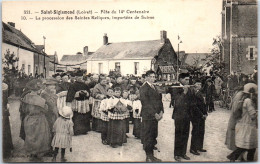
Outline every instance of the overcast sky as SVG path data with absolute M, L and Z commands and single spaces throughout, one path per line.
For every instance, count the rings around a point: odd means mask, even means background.
M 106 32 L 110 42 L 125 42 L 134 41 L 155 40 L 160 39 L 160 31 L 163 30 L 167 31 L 167 35 L 176 51 L 178 46 L 178 33 L 183 43 L 180 45 L 180 49 L 190 53 L 203 52 L 208 52 L 212 46 L 213 37 L 221 34 L 221 10 L 222 0 L 145 0 L 132 1 L 120 0 L 104 0 L 94 1 L 90 0 L 88 1 L 76 1 L 78 2 L 63 1 L 49 2 L 51 1 L 17 2 L 11 1 L 2 3 L 2 19 L 5 23 L 10 22 L 14 22 L 17 29 L 21 29 L 21 31 L 33 41 L 36 45 L 43 44 L 43 36 L 46 36 L 46 52 L 50 55 L 56 51 L 60 60 L 63 54 L 75 54 L 78 52 L 83 52 L 83 47 L 88 46 L 91 52 L 96 51 L 103 43 L 103 36 Z M 92 10 L 93 14 L 97 11 L 99 16 L 119 16 L 118 10 L 128 10 L 149 11 L 149 14 L 127 14 L 133 17 L 137 16 L 146 15 L 150 17 L 154 16 L 154 19 L 124 20 L 71 20 L 57 21 L 51 20 L 45 21 L 39 20 L 35 20 L 35 16 L 41 17 L 58 16 L 57 14 L 40 14 L 42 10 Z M 110 11 L 115 10 L 118 14 L 100 14 L 100 10 L 106 10 Z M 24 10 L 30 10 L 31 14 L 24 14 Z M 27 20 L 21 20 L 21 16 L 26 16 Z M 73 16 L 85 16 L 74 14 Z M 125 13 L 120 16 L 127 16 Z M 59 15 L 63 17 L 68 15 Z M 34 19 L 28 19 L 29 17 Z

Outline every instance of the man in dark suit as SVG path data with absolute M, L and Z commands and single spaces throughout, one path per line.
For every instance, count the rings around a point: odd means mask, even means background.
M 154 147 L 157 143 L 156 139 L 158 135 L 158 121 L 162 120 L 164 109 L 163 111 L 162 95 L 158 93 L 158 92 L 153 84 L 155 80 L 155 72 L 150 70 L 146 72 L 146 80 L 140 89 L 140 98 L 142 106 L 141 114 L 142 120 L 141 130 L 142 132 L 142 137 L 143 149 L 145 150 L 146 154 L 146 162 L 161 162 L 161 160 L 155 157 L 153 153 Z
M 173 103 L 174 109 L 172 117 L 174 119 L 175 123 L 175 136 L 174 155 L 174 159 L 179 162 L 181 161 L 181 158 L 188 160 L 190 160 L 190 158 L 186 155 L 187 145 L 188 140 L 189 136 L 190 122 L 192 115 L 191 111 L 194 106 L 194 100 L 195 94 L 193 89 L 188 86 L 189 82 L 189 74 L 187 73 L 181 73 L 179 76 L 179 81 L 183 86 L 184 84 L 184 88 L 177 88 L 175 94 L 176 92 L 175 98 Z
M 203 147 L 204 138 L 205 128 L 205 120 L 207 116 L 207 111 L 206 104 L 203 97 L 201 87 L 201 82 L 200 80 L 196 80 L 194 86 L 195 84 L 195 102 L 196 102 L 195 106 L 192 111 L 192 120 L 191 118 L 192 126 L 192 136 L 191 141 L 190 152 L 195 155 L 199 155 L 201 154 L 197 151 L 203 152 L 206 152 L 205 148 L 204 150 Z

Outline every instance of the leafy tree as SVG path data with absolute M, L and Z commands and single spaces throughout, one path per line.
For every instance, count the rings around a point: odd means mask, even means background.
M 216 36 L 213 40 L 212 46 L 213 46 L 211 50 L 211 54 L 208 54 L 205 59 L 206 63 L 204 64 L 207 66 L 213 65 L 212 71 L 216 71 L 221 72 L 223 71 L 225 65 L 224 64 L 221 59 L 221 47 L 223 46 L 222 44 L 222 40 L 220 36 Z
M 5 77 L 8 76 L 17 76 L 18 74 L 18 66 L 15 67 L 15 63 L 19 61 L 19 58 L 15 56 L 14 51 L 12 54 L 9 49 L 7 49 L 5 54 L 4 55 L 4 59 L 2 59 L 3 69 L 4 70 L 3 74 Z
M 2 75 L 4 76 L 5 80 L 5 81 L 8 85 L 10 90 L 13 89 L 13 85 L 15 80 L 18 76 L 19 75 L 18 66 L 14 66 L 16 65 L 15 63 L 19 61 L 19 58 L 15 56 L 14 51 L 12 54 L 9 49 L 7 49 L 5 55 L 4 53 L 4 58 L 2 60 L 2 64 L 3 70 Z

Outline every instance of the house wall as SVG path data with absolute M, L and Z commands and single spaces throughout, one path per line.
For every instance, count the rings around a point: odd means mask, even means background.
M 253 73 L 253 68 L 257 63 L 257 28 L 257 11 L 258 9 L 256 1 L 252 0 L 253 1 L 244 1 L 244 3 L 233 1 L 232 10 L 231 14 L 231 7 L 226 7 L 225 17 L 221 17 L 226 20 L 222 22 L 222 37 L 224 42 L 223 47 L 224 45 L 224 58 L 223 58 L 225 65 L 225 71 L 230 72 L 240 72 L 244 73 L 249 74 Z M 247 56 L 250 47 L 254 47 L 255 57 L 253 60 L 249 60 Z M 232 36 L 230 35 L 230 28 L 232 27 Z M 225 5 L 225 1 L 223 1 L 223 6 Z M 232 42 L 230 42 L 230 36 L 231 38 Z M 231 50 L 231 57 L 230 54 L 230 48 Z M 230 60 L 231 62 L 231 68 L 230 65 Z M 226 21 L 226 26 L 224 25 Z M 232 14 L 232 19 L 231 17 Z M 232 21 L 232 26 L 231 25 Z M 226 38 L 225 36 L 226 33 Z
M 42 72 L 44 75 L 44 56 L 38 53 L 34 53 L 34 74 L 32 75 L 35 75 L 37 69 L 37 72 L 39 76 Z M 46 57 L 45 56 L 45 61 L 46 73 L 46 77 L 51 76 L 52 74 L 50 70 L 50 64 L 53 64 L 49 62 L 50 60 L 50 58 Z
M 252 74 L 254 69 L 254 66 L 257 65 L 258 55 L 258 51 L 257 47 L 258 47 L 257 37 L 239 37 L 237 38 L 233 38 L 233 42 L 232 53 L 233 54 L 232 59 L 232 71 L 235 72 L 240 72 L 247 74 Z M 250 48 L 253 48 L 253 57 L 251 60 L 250 57 Z
M 154 69 L 154 71 L 157 71 L 158 67 L 161 66 L 174 66 L 174 67 L 176 71 L 177 65 L 177 55 L 174 50 L 171 44 L 169 39 L 166 39 L 165 42 L 164 46 L 163 46 L 159 52 L 158 57 L 157 57 Z
M 67 62 L 61 61 L 60 60 L 59 64 L 64 64 L 60 66 L 61 65 L 56 65 L 56 70 L 59 69 L 66 71 L 73 71 L 77 68 L 83 69 L 87 69 L 87 63 L 84 63 L 80 65 L 76 65 L 81 62 L 76 61 L 76 62 L 73 61 L 69 63 L 66 61 Z M 62 66 L 64 65 L 75 65 L 73 66 Z
M 99 63 L 102 63 L 103 65 L 103 73 L 105 74 L 109 74 L 109 71 L 115 69 L 115 65 L 117 61 L 118 62 L 120 63 L 120 70 L 122 75 L 133 74 L 137 76 L 140 76 L 151 68 L 151 59 L 147 59 L 145 60 L 112 60 L 88 61 L 87 66 L 87 73 L 99 73 Z M 135 73 L 135 62 L 138 62 L 139 64 L 139 70 L 136 75 Z
M 12 45 L 4 43 L 2 43 L 2 57 L 3 59 L 4 55 L 9 48 L 10 52 L 11 53 L 15 52 L 14 53 L 17 57 L 17 54 L 19 58 L 18 65 L 18 70 L 21 70 L 23 63 L 24 65 L 24 71 L 26 74 L 30 73 L 34 74 L 34 53 L 30 51 L 22 49 Z M 30 67 L 30 72 L 28 72 L 28 66 L 29 64 L 31 68 Z

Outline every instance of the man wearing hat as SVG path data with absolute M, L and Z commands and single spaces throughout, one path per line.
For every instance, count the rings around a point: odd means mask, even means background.
M 172 116 L 174 120 L 175 125 L 175 129 L 174 158 L 178 163 L 182 160 L 180 159 L 190 160 L 190 158 L 186 155 L 188 139 L 189 138 L 190 122 L 192 118 L 192 110 L 195 106 L 195 94 L 194 89 L 189 87 L 189 73 L 182 73 L 180 74 L 179 75 L 179 82 L 185 87 L 181 88 L 177 88 L 173 90 L 171 96 L 175 96 L 173 98 L 174 101 L 171 102 L 173 102 L 174 110 Z
M 130 89 L 135 92 L 138 90 L 139 90 L 140 86 L 136 83 L 137 79 L 135 76 L 131 76 L 129 79 L 130 83 L 128 84 L 126 89 L 130 91 Z
M 210 112 L 211 112 L 215 111 L 214 106 L 214 102 L 213 98 L 215 94 L 215 86 L 214 86 L 212 81 L 211 78 L 208 78 L 206 81 L 206 83 L 203 90 L 204 90 L 205 96 L 206 94 L 205 98 L 206 96 L 206 101 L 207 111 Z
M 70 86 L 67 95 L 66 99 L 67 105 L 71 107 L 73 111 L 73 119 L 72 117 L 74 124 L 74 133 L 75 135 L 86 134 L 90 129 L 90 116 L 89 99 L 90 91 L 88 86 L 84 83 L 83 78 L 83 71 L 79 70 L 74 74 L 76 81 L 72 84 Z
M 199 151 L 200 152 L 206 152 L 205 148 L 204 150 L 203 147 L 204 138 L 205 128 L 205 120 L 207 116 L 206 104 L 205 104 L 201 89 L 201 82 L 198 78 L 194 83 L 195 87 L 195 105 L 192 110 L 192 120 L 191 118 L 192 126 L 192 136 L 191 141 L 190 152 L 195 155 L 200 155 Z
M 151 70 L 150 70 L 146 72 L 146 82 L 141 86 L 140 91 L 140 99 L 142 104 L 141 113 L 142 120 L 141 127 L 142 134 L 141 139 L 143 146 L 143 148 L 146 154 L 146 162 L 161 162 L 161 160 L 155 157 L 154 154 L 155 145 L 157 144 L 157 140 L 156 139 L 158 135 L 158 122 L 163 118 L 164 108 L 163 110 L 162 98 L 161 94 L 156 89 L 153 84 L 155 80 L 155 72 Z

